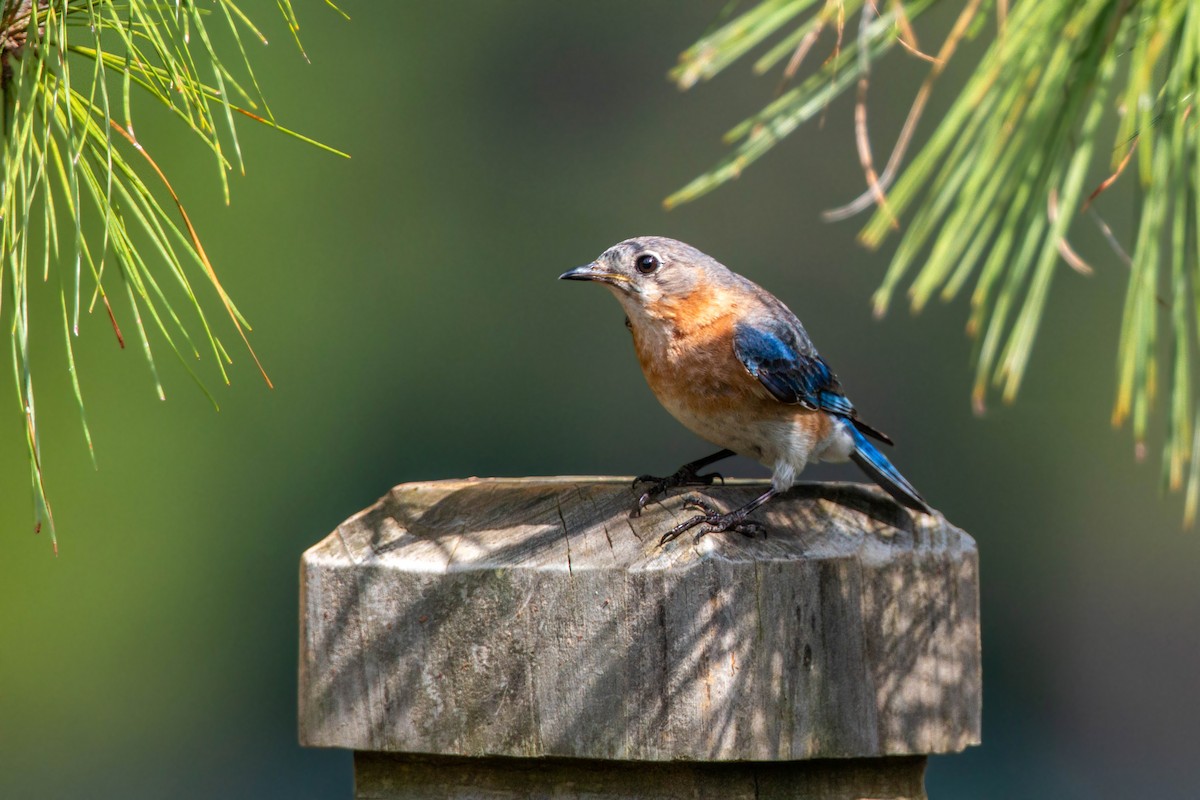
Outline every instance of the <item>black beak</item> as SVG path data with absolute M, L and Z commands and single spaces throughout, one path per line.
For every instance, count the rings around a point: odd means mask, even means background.
M 592 281 L 611 284 L 616 284 L 628 281 L 625 277 L 605 270 L 599 262 L 592 263 L 571 269 L 559 276 L 560 280 Z
M 594 261 L 593 263 L 577 267 L 567 271 L 558 277 L 561 280 L 570 280 L 589 281 L 597 279 L 597 265 Z

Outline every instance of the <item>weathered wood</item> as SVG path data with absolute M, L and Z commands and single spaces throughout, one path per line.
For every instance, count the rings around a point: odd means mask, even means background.
M 355 754 L 356 797 L 360 800 L 556 800 L 634 800 L 844 800 L 924 800 L 924 757 L 911 756 L 876 759 L 843 759 L 777 762 L 719 762 L 715 763 L 637 762 L 452 757 L 360 752 Z
M 690 534 L 659 549 L 660 533 L 689 514 L 676 496 L 628 520 L 632 493 L 627 479 L 579 478 L 450 481 L 401 485 L 303 555 L 299 725 L 303 744 L 360 750 L 464 756 L 553 757 L 626 761 L 784 761 L 825 758 L 874 758 L 953 752 L 979 741 L 981 692 L 976 550 L 972 539 L 939 517 L 909 514 L 875 489 L 853 484 L 801 484 L 758 514 L 771 533 L 765 540 L 713 533 L 694 542 Z M 759 484 L 733 482 L 705 493 L 729 508 L 761 492 Z

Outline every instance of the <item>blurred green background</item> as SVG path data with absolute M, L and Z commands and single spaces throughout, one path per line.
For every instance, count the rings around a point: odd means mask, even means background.
M 168 403 L 159 402 L 139 351 L 117 349 L 103 311 L 87 317 L 77 351 L 100 470 L 92 471 L 69 394 L 55 295 L 38 293 L 41 433 L 62 548 L 56 560 L 45 535 L 33 536 L 21 417 L 10 393 L 0 426 L 0 798 L 349 798 L 352 785 L 350 755 L 296 745 L 297 567 L 301 551 L 401 481 L 475 475 L 666 472 L 710 449 L 669 418 L 643 385 L 618 308 L 606 292 L 554 279 L 626 236 L 657 232 L 689 241 L 766 286 L 796 310 L 866 418 L 898 439 L 895 462 L 935 505 L 980 543 L 985 672 L 984 746 L 932 761 L 928 782 L 933 798 L 1200 797 L 1200 533 L 1181 531 L 1179 498 L 1159 499 L 1157 452 L 1137 466 L 1128 434 L 1109 429 L 1115 344 L 1126 269 L 1109 253 L 1081 248 L 1100 270 L 1089 280 L 1063 269 L 1021 400 L 977 420 L 969 411 L 970 352 L 963 305 L 872 321 L 867 304 L 888 257 L 856 246 L 857 221 L 829 227 L 817 215 L 861 190 L 849 97 L 716 195 L 666 214 L 659 201 L 721 155 L 720 133 L 770 98 L 775 78 L 753 80 L 745 66 L 683 96 L 663 78 L 678 53 L 710 26 L 724 2 L 574 4 L 539 2 L 348 4 L 349 24 L 318 2 L 298 3 L 308 66 L 269 7 L 256 12 L 273 43 L 254 55 L 261 83 L 282 122 L 354 154 L 347 162 L 257 128 L 242 126 L 249 175 L 233 183 L 233 207 L 222 207 L 211 162 L 154 113 L 138 118 L 138 135 L 169 168 L 225 284 L 255 327 L 252 339 L 278 388 L 268 391 L 228 328 L 224 334 L 236 361 L 231 389 L 206 375 L 222 407 L 217 414 L 160 347 Z M 895 53 L 872 85 L 871 122 L 878 155 L 891 145 L 925 65 Z M 962 74 L 951 71 L 921 129 L 925 134 Z M 1127 234 L 1130 214 L 1117 196 L 1114 228 Z M 851 466 L 805 475 L 859 479 Z

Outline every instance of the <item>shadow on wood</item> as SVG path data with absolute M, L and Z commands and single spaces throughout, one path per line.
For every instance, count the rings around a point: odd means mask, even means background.
M 627 479 L 553 478 L 455 481 L 401 485 L 307 552 L 302 566 L 301 739 L 304 744 L 380 752 L 653 762 L 793 761 L 832 758 L 871 759 L 956 751 L 978 742 L 980 719 L 977 556 L 972 539 L 940 518 L 911 514 L 875 489 L 853 484 L 801 484 L 758 514 L 771 533 L 763 540 L 722 533 L 657 545 L 662 531 L 691 514 L 676 496 L 629 520 L 633 496 Z M 705 492 L 730 509 L 761 492 L 759 483 L 735 482 Z

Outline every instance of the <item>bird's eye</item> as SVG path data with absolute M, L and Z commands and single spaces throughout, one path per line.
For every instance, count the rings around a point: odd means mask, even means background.
M 659 258 L 651 254 L 643 254 L 636 259 L 635 266 L 637 271 L 642 274 L 650 274 L 657 270 L 660 266 L 660 262 Z

